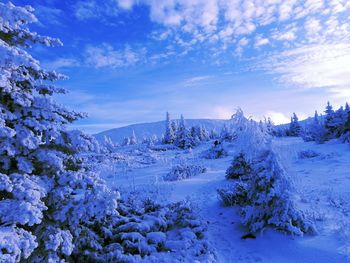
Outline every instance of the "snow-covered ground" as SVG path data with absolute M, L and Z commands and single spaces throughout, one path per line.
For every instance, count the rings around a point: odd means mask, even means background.
M 140 195 L 149 196 L 163 202 L 169 202 L 190 199 L 198 210 L 199 216 L 208 222 L 208 236 L 211 246 L 215 249 L 218 262 L 267 262 L 271 263 L 290 262 L 350 262 L 350 145 L 333 142 L 321 145 L 303 142 L 300 138 L 283 138 L 274 140 L 274 145 L 280 156 L 293 185 L 298 206 L 311 218 L 315 221 L 318 233 L 313 236 L 295 237 L 279 233 L 268 228 L 255 239 L 241 239 L 242 235 L 246 234 L 240 223 L 240 218 L 235 207 L 223 207 L 217 196 L 217 189 L 231 183 L 225 179 L 225 172 L 230 163 L 235 152 L 235 143 L 224 145 L 230 154 L 226 158 L 210 160 L 201 158 L 201 153 L 209 148 L 213 142 L 206 143 L 190 151 L 173 150 L 163 151 L 136 150 L 138 146 L 131 146 L 119 148 L 120 160 L 106 166 L 103 173 L 110 184 L 119 190 L 123 194 L 130 192 L 136 192 Z M 162 177 L 169 172 L 174 164 L 185 162 L 203 165 L 207 168 L 206 172 L 197 176 L 179 181 L 164 181 Z M 124 155 L 127 160 L 122 160 Z

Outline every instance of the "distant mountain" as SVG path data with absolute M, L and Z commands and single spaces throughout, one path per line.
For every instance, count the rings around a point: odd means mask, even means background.
M 107 130 L 94 135 L 98 140 L 102 142 L 104 140 L 104 136 L 110 137 L 113 142 L 122 142 L 125 137 L 131 136 L 133 131 L 138 139 L 142 139 L 144 137 L 150 137 L 155 135 L 159 138 L 164 134 L 165 128 L 165 121 L 158 121 L 160 122 L 145 123 L 135 124 L 123 127 Z M 189 119 L 185 120 L 186 126 L 189 127 L 200 125 L 204 127 L 209 131 L 214 129 L 219 133 L 225 124 L 229 124 L 230 120 L 214 119 Z M 302 128 L 306 127 L 310 123 L 313 121 L 313 116 L 299 122 Z M 278 128 L 282 128 L 284 129 L 289 127 L 289 123 L 285 124 L 277 125 Z M 320 115 L 320 121 L 322 121 L 324 117 Z
M 105 135 L 111 138 L 113 142 L 121 142 L 126 137 L 130 137 L 133 131 L 134 131 L 137 138 L 141 139 L 144 137 L 150 137 L 153 135 L 160 137 L 164 134 L 165 128 L 165 121 L 158 121 L 160 122 L 147 123 L 135 124 L 123 127 L 107 130 L 94 135 L 99 141 L 103 141 Z M 214 129 L 218 132 L 220 132 L 225 123 L 229 123 L 229 120 L 207 119 L 186 119 L 185 122 L 187 127 L 193 127 L 191 126 L 201 125 L 209 131 Z

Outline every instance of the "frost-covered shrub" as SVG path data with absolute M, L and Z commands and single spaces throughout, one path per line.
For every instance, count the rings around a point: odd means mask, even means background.
M 79 240 L 78 246 L 85 247 L 85 252 L 81 254 L 82 249 L 76 250 L 80 253 L 73 253 L 72 258 L 75 262 L 154 262 L 162 260 L 166 257 L 170 257 L 173 262 L 184 261 L 181 251 L 186 251 L 186 256 L 191 256 L 191 262 L 197 259 L 211 257 L 212 253 L 208 246 L 205 235 L 207 226 L 205 222 L 199 219 L 189 202 L 180 202 L 167 205 L 162 205 L 155 203 L 149 199 L 145 200 L 140 200 L 135 197 L 127 200 L 121 200 L 117 210 L 120 216 L 111 218 L 110 221 L 103 225 L 95 225 L 95 243 L 88 242 L 91 238 Z M 91 234 L 86 231 L 86 235 Z
M 186 179 L 206 172 L 206 168 L 200 165 L 188 164 L 179 164 L 174 166 L 168 174 L 163 177 L 164 180 L 169 181 L 173 181 Z
M 243 152 L 240 152 L 239 154 L 235 156 L 230 166 L 226 171 L 226 178 L 229 179 L 248 179 L 246 178 L 251 172 L 251 167 L 245 156 Z
M 262 151 L 258 157 L 252 162 L 253 172 L 251 177 L 247 182 L 247 203 L 241 208 L 242 222 L 250 232 L 256 232 L 268 227 L 273 227 L 280 231 L 301 236 L 304 233 L 314 233 L 314 228 L 313 223 L 306 219 L 305 215 L 295 207 L 291 197 L 289 181 L 286 178 L 285 172 L 278 160 L 274 152 L 270 149 Z
M 241 181 L 236 181 L 231 185 L 217 190 L 218 196 L 219 198 L 222 202 L 224 206 L 232 206 L 236 205 L 243 206 L 247 201 L 247 196 L 248 196 L 246 183 L 245 183 Z
M 179 148 L 172 144 L 167 144 L 163 145 L 159 144 L 161 145 L 156 145 L 150 146 L 150 149 L 154 151 L 162 152 L 166 151 L 175 150 Z
M 207 150 L 202 153 L 203 158 L 210 159 L 216 159 L 223 158 L 227 156 L 228 156 L 228 152 L 226 151 L 221 143 L 214 144 L 211 148 Z
M 302 150 L 304 151 L 300 151 L 298 154 L 298 158 L 301 159 L 307 159 L 316 157 L 320 156 L 320 154 L 312 150 Z

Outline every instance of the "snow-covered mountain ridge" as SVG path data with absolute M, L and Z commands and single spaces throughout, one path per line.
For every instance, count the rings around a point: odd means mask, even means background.
M 107 130 L 94 135 L 100 141 L 104 140 L 104 136 L 111 138 L 115 142 L 122 142 L 123 138 L 132 135 L 133 131 L 134 131 L 137 138 L 150 137 L 154 135 L 160 137 L 164 134 L 165 128 L 165 121 L 157 121 L 159 122 L 145 123 L 135 124 L 123 127 Z M 187 119 L 186 122 L 186 126 L 190 127 L 199 125 L 205 127 L 209 131 L 214 129 L 218 132 L 220 132 L 224 125 L 229 123 L 230 120 L 214 119 Z

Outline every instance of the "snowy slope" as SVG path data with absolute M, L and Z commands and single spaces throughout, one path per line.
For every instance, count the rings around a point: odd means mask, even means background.
M 96 134 L 95 136 L 98 140 L 102 141 L 105 135 L 111 138 L 113 142 L 120 142 L 124 139 L 122 138 L 131 136 L 132 132 L 134 131 L 137 138 L 141 139 L 144 137 L 150 137 L 154 135 L 160 138 L 163 134 L 165 130 L 165 121 L 158 121 L 160 122 L 147 123 L 135 124 L 123 127 L 112 129 Z M 219 133 L 224 125 L 229 120 L 195 119 L 187 119 L 186 122 L 186 126 L 189 127 L 199 125 L 203 125 L 210 132 L 213 128 Z
M 240 223 L 240 218 L 235 207 L 223 207 L 217 197 L 216 190 L 230 183 L 225 178 L 225 171 L 229 165 L 236 150 L 235 143 L 225 145 L 230 154 L 226 158 L 215 160 L 201 159 L 201 153 L 210 147 L 211 142 L 206 143 L 190 151 L 177 150 L 162 152 L 149 152 L 153 158 L 152 162 L 140 162 L 140 151 L 134 146 L 119 148 L 120 154 L 125 154 L 126 158 L 131 158 L 124 165 L 108 166 L 103 173 L 109 182 L 124 194 L 130 191 L 137 191 L 141 195 L 152 196 L 160 201 L 169 202 L 189 199 L 195 204 L 201 217 L 208 222 L 208 233 L 210 244 L 216 250 L 217 262 L 228 263 L 232 262 L 293 263 L 303 262 L 307 263 L 350 262 L 350 207 L 348 201 L 350 197 L 350 146 L 334 142 L 330 142 L 323 145 L 317 145 L 313 143 L 305 143 L 299 138 L 281 138 L 274 141 L 275 146 L 281 156 L 284 165 L 294 186 L 299 208 L 315 220 L 318 232 L 316 236 L 295 237 L 279 233 L 273 230 L 267 229 L 255 239 L 242 240 L 241 236 L 246 234 Z M 205 165 L 207 172 L 203 174 L 180 181 L 170 182 L 161 180 L 179 160 L 184 158 L 189 162 Z M 299 152 L 312 150 L 317 156 L 309 158 L 299 158 Z

